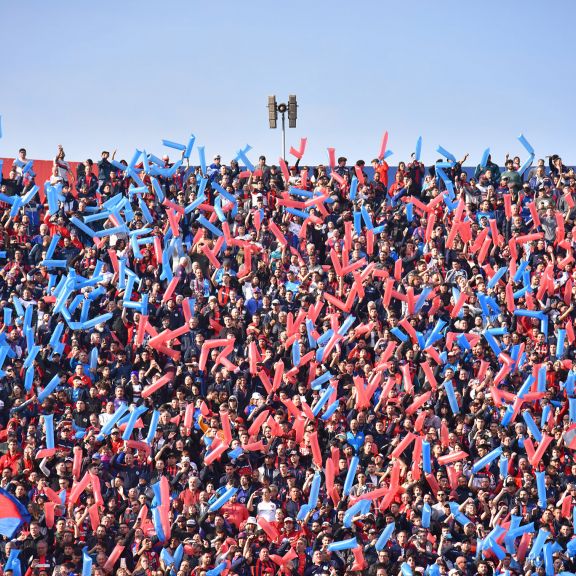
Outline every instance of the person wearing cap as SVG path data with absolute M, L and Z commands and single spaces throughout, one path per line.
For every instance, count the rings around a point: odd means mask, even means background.
M 258 468 L 258 472 L 260 483 L 265 479 L 272 483 L 279 474 L 276 464 L 276 455 L 274 451 L 269 450 L 265 455 L 263 464 Z
M 184 514 L 179 514 L 176 518 L 174 523 L 171 528 L 171 534 L 181 540 L 188 538 L 187 525 L 188 520 Z M 190 519 L 191 522 L 195 522 L 195 520 Z
M 266 163 L 266 155 L 260 155 L 258 159 L 258 163 L 256 167 L 256 174 L 258 174 L 263 181 L 266 186 L 268 185 L 270 178 L 270 167 Z
M 262 290 L 258 287 L 254 287 L 252 291 L 251 297 L 247 299 L 245 305 L 247 310 L 250 315 L 255 316 L 256 312 L 261 310 L 263 305 L 262 296 Z
M 111 174 L 115 170 L 114 165 L 109 161 L 110 155 L 109 151 L 101 151 L 101 159 L 97 162 L 98 170 L 98 180 L 100 191 L 104 184 L 110 180 Z M 116 150 L 115 149 L 112 154 L 111 159 L 115 160 Z
M 300 460 L 300 453 L 296 450 L 291 450 L 288 455 L 289 459 L 288 465 L 289 467 L 289 472 L 295 476 L 297 485 L 300 485 L 303 480 L 305 476 L 305 468 L 301 465 Z
M 263 395 L 258 392 L 253 392 L 251 395 L 249 400 L 250 402 L 246 409 L 246 413 L 249 421 L 253 420 L 256 413 L 255 411 L 261 411 L 264 401 Z M 238 398 L 239 395 L 238 391 L 235 390 L 234 393 Z
M 213 161 L 208 168 L 208 172 L 207 176 L 213 181 L 218 175 L 222 166 L 221 161 L 221 155 L 217 154 L 213 156 Z
M 280 526 L 283 538 L 287 538 L 293 545 L 297 540 L 301 534 L 297 524 L 293 518 L 289 516 L 286 516 L 281 527 Z
M 254 534 L 257 528 L 257 521 L 256 517 L 252 516 L 249 516 L 246 520 L 244 524 L 245 525 L 241 527 L 241 529 L 246 531 L 248 535 L 253 534 Z

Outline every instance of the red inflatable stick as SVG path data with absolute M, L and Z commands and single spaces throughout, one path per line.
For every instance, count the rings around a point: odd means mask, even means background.
M 172 376 L 170 374 L 166 374 L 160 378 L 154 383 L 150 385 L 143 390 L 141 394 L 142 398 L 146 398 L 151 395 L 172 380 Z
M 388 131 L 386 131 L 383 136 L 381 143 L 379 152 L 378 156 L 379 160 L 383 160 L 385 156 L 388 140 Z
M 114 566 L 120 557 L 125 547 L 119 544 L 117 544 L 111 553 L 104 565 L 103 568 L 105 572 L 111 572 Z
M 318 434 L 315 430 L 315 432 L 310 433 L 309 438 L 314 462 L 318 468 L 322 468 L 322 464 L 323 462 L 318 440 Z
M 249 436 L 257 436 L 263 423 L 265 422 L 269 414 L 270 410 L 265 410 L 259 414 L 252 423 L 248 430 Z
M 290 150 L 290 154 L 294 156 L 298 159 L 301 159 L 304 154 L 306 147 L 307 142 L 307 138 L 301 138 L 300 143 L 299 149 L 297 150 L 291 146 Z

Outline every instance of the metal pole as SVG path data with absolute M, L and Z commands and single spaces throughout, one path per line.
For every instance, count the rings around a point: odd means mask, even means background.
M 282 138 L 283 142 L 282 149 L 282 156 L 285 161 L 286 159 L 286 153 L 285 132 L 285 112 L 282 112 Z

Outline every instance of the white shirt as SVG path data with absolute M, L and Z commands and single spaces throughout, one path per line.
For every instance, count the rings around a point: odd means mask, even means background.
M 57 177 L 61 179 L 65 182 L 69 182 L 70 178 L 70 164 L 64 160 L 60 159 L 55 159 L 55 163 L 57 168 Z
M 271 522 L 275 521 L 276 517 L 276 511 L 277 507 L 275 503 L 271 501 L 268 502 L 262 501 L 257 505 L 257 516 L 262 517 L 268 521 Z
M 99 422 L 101 426 L 103 426 L 107 424 L 111 419 L 113 415 L 106 412 L 99 414 Z

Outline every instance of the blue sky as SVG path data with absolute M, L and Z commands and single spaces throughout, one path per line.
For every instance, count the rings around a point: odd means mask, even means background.
M 253 145 L 252 160 L 261 152 L 276 163 L 281 152 L 281 131 L 268 129 L 267 96 L 275 93 L 281 102 L 293 93 L 299 98 L 298 128 L 287 131 L 287 143 L 296 147 L 301 137 L 309 138 L 303 164 L 326 162 L 329 145 L 352 162 L 360 158 L 370 161 L 378 152 L 383 132 L 388 129 L 392 163 L 408 159 L 420 134 L 423 138 L 422 158 L 427 164 L 436 160 L 438 143 L 459 157 L 469 151 L 471 163 L 478 163 L 484 148 L 490 146 L 495 159 L 502 160 L 505 153 L 526 155 L 516 139 L 523 132 L 540 157 L 558 152 L 571 164 L 576 163 L 573 56 L 576 52 L 574 34 L 568 30 L 576 15 L 576 2 L 428 1 L 305 2 L 301 1 L 201 2 L 189 0 L 90 2 L 33 0 L 25 12 L 20 1 L 4 0 L 0 3 L 0 48 L 5 56 L 0 104 L 3 137 L 0 141 L 0 156 L 11 156 L 24 145 L 32 158 L 53 158 L 58 143 L 63 144 L 69 159 L 97 158 L 101 149 L 118 149 L 117 158 L 130 158 L 135 147 L 162 154 L 161 138 L 184 142 L 194 132 L 208 159 L 219 152 L 227 162 L 245 144 Z

